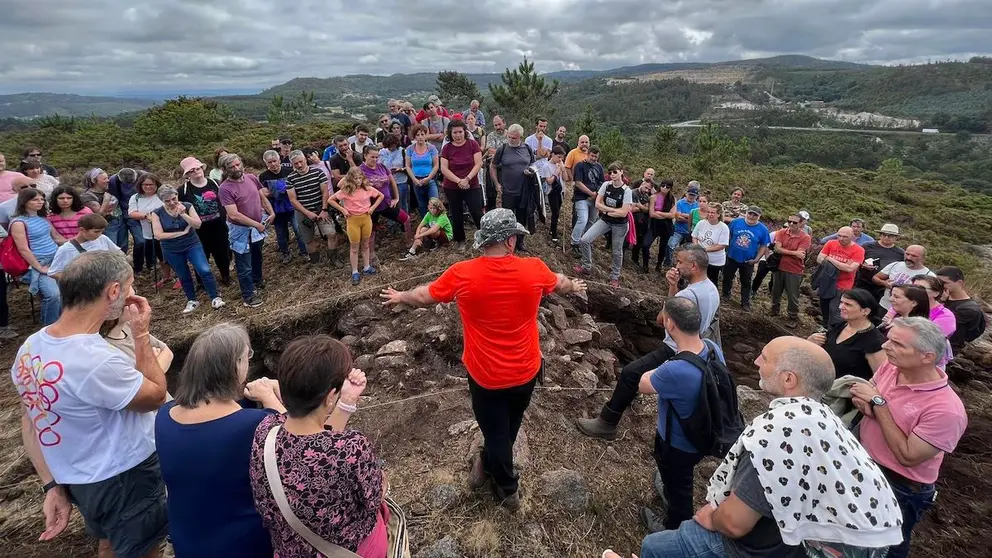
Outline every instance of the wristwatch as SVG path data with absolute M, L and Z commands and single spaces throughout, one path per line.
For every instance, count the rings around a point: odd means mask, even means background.
M 876 395 L 871 398 L 870 402 L 870 406 L 873 410 L 877 406 L 883 406 L 886 404 L 886 400 L 880 395 Z
M 43 492 L 47 494 L 50 490 L 59 486 L 59 484 L 54 480 L 53 480 L 43 486 Z

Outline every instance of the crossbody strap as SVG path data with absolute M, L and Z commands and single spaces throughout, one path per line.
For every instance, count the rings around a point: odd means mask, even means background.
M 312 546 L 327 558 L 361 558 L 357 554 L 325 540 L 316 534 L 301 522 L 292 511 L 289 505 L 279 473 L 276 460 L 275 447 L 277 435 L 282 425 L 277 425 L 269 431 L 265 441 L 263 458 L 266 476 L 270 489 L 281 513 L 293 530 L 302 537 Z

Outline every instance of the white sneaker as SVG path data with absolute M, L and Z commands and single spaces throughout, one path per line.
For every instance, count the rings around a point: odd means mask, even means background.
M 191 300 L 192 301 L 188 301 L 183 311 L 183 314 L 187 314 L 192 312 L 196 310 L 199 306 L 199 302 Z
M 211 301 L 211 305 L 213 309 L 218 309 L 224 306 L 225 304 L 221 297 L 216 297 Z

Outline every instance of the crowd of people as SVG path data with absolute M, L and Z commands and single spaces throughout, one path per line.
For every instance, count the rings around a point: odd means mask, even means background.
M 389 479 L 370 439 L 346 426 L 368 382 L 343 344 L 327 335 L 305 336 L 287 345 L 271 377 L 247 382 L 252 346 L 245 327 L 224 322 L 201 333 L 191 346 L 171 395 L 165 377 L 174 355 L 148 331 L 152 308 L 134 289 L 135 275 L 162 271 L 158 288 L 174 281 L 187 297 L 183 313 L 196 312 L 201 288 L 215 310 L 225 306 L 217 285 L 230 283 L 232 259 L 244 306 L 262 305 L 262 250 L 270 224 L 284 265 L 297 253 L 311 265 L 341 266 L 345 238 L 352 285 L 377 272 L 376 237 L 403 232 L 403 261 L 449 245 L 468 251 L 467 219 L 475 227 L 472 247 L 482 255 L 453 264 L 436 280 L 408 291 L 382 290 L 383 305 L 425 306 L 454 301 L 462 321 L 469 396 L 484 442 L 468 468 L 468 486 L 491 489 L 498 503 L 513 512 L 521 507 L 520 477 L 513 463 L 513 445 L 544 366 L 537 321 L 542 296 L 584 292 L 595 269 L 594 249 L 604 235 L 611 255 L 610 286 L 618 289 L 628 253 L 637 272 L 648 273 L 654 247 L 668 297 L 657 320 L 666 333 L 660 348 L 624 366 L 609 400 L 596 417 L 576 419 L 581 434 L 616 440 L 621 419 L 640 393 L 657 398 L 658 414 L 653 450 L 663 514 L 644 507 L 642 556 L 907 556 L 913 528 L 933 502 L 943 456 L 953 451 L 968 424 L 964 406 L 947 382 L 946 364 L 986 328 L 982 309 L 968 294 L 960 268 L 928 268 L 924 246 L 899 247 L 899 227 L 886 222 L 873 240 L 861 218 L 818 241 L 812 240 L 809 210 L 796 208 L 779 229 L 738 186 L 729 189 L 727 202 L 694 180 L 683 187 L 649 169 L 633 181 L 620 161 L 604 167 L 586 135 L 571 149 L 563 126 L 549 137 L 547 119 L 536 119 L 533 135 L 495 114 L 488 120 L 475 101 L 462 113 L 451 113 L 432 95 L 418 114 L 410 103 L 391 99 L 375 130 L 360 125 L 325 149 L 295 149 L 289 136 L 276 140 L 262 153 L 263 173 L 249 173 L 239 155 L 218 148 L 212 169 L 192 155 L 180 161 L 183 184 L 169 185 L 147 171 L 89 169 L 80 189 L 62 184 L 35 147 L 24 151 L 23 173 L 0 172 L 0 223 L 11 238 L 1 260 L 12 280 L 25 282 L 41 301 L 41 328 L 22 343 L 10 372 L 23 404 L 23 446 L 44 486 L 45 541 L 64 531 L 74 505 L 99 543 L 101 556 L 158 556 L 167 535 L 178 556 L 405 555 L 404 513 L 389 499 Z M 780 316 L 783 293 L 790 330 L 800 325 L 800 287 L 810 266 L 823 327 L 807 339 L 783 336 L 766 344 L 756 361 L 762 389 L 775 397 L 768 412 L 744 425 L 721 344 L 720 313 L 739 284 L 741 310 L 748 312 L 770 274 L 771 316 Z M 541 220 L 553 245 L 568 234 L 578 279 L 554 272 L 524 246 Z M 694 468 L 708 454 L 724 459 L 708 483 L 706 505 L 693 511 Z M 561 207 L 572 204 L 572 229 L 559 231 Z M 0 337 L 14 338 L 4 301 Z

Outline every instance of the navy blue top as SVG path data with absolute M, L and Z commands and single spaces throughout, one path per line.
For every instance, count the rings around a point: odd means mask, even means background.
M 213 558 L 221 556 L 236 556 L 240 558 L 272 558 L 273 552 L 269 534 L 255 508 L 249 473 L 249 466 L 254 434 L 257 426 L 271 411 L 256 409 L 243 409 L 225 417 L 198 424 L 181 424 L 172 419 L 169 413 L 175 402 L 171 400 L 158 411 L 155 424 L 155 436 L 162 476 L 168 491 L 169 529 L 177 558 Z
M 161 240 L 161 246 L 164 251 L 174 253 L 182 253 L 200 243 L 198 236 L 193 228 L 182 218 L 181 214 L 175 217 L 171 216 L 164 206 L 155 210 L 154 213 L 158 216 L 163 232 L 169 233 L 181 231 L 189 227 L 188 233 L 180 237 L 167 240 Z M 191 206 L 191 203 L 182 203 L 184 212 L 188 214 Z

